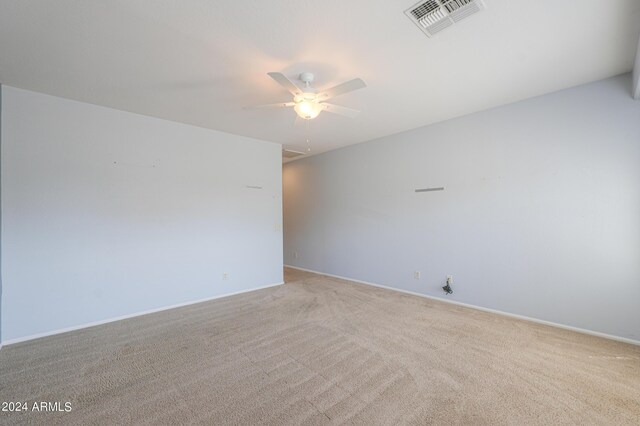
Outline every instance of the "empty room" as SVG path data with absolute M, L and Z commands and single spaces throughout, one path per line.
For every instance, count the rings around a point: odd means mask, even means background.
M 640 425 L 640 1 L 378 0 L 214 0 L 0 0 L 0 424 L 15 425 Z

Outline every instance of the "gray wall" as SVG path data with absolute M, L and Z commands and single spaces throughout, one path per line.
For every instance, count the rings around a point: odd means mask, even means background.
M 1 242 L 2 236 L 2 211 L 1 192 L 2 194 L 1 185 L 1 169 L 2 171 L 1 163 L 2 153 L 1 155 L 2 147 L 2 87 L 4 86 L 0 85 L 0 346 L 2 343 L 2 280 L 2 246 Z
M 2 93 L 2 254 L 3 278 L 2 337 L 6 341 L 131 314 L 282 282 L 281 149 L 280 145 L 77 102 L 4 86 Z
M 640 340 L 640 103 L 630 98 L 631 75 L 623 75 L 319 155 L 287 164 L 284 169 L 285 264 L 361 280 L 622 337 Z M 454 293 L 446 297 L 441 289 L 447 275 L 454 275 Z M 414 193 L 415 188 L 446 186 L 443 192 Z M 414 280 L 413 271 L 421 271 L 422 279 Z

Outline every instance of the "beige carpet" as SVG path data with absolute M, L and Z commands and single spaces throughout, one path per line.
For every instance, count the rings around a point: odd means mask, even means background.
M 71 413 L 32 412 L 11 414 L 0 411 L 0 423 L 83 424 L 344 424 L 542 424 L 640 424 L 640 347 L 619 343 L 394 292 L 315 275 L 288 270 L 286 285 L 6 347 L 0 351 L 0 401 L 48 401 L 71 402 Z

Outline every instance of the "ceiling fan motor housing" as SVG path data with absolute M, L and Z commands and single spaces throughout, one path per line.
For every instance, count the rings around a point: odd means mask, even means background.
M 310 72 L 304 72 L 300 74 L 299 79 L 303 82 L 304 82 L 306 86 L 309 86 L 314 80 L 314 74 Z

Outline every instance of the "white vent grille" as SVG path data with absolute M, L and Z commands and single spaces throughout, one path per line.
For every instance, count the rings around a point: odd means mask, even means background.
M 415 19 L 419 20 L 433 12 L 440 9 L 440 5 L 434 0 L 428 0 L 411 10 L 411 14 L 415 17 Z
M 284 158 L 293 158 L 304 155 L 306 153 L 292 150 L 284 149 L 283 148 L 282 154 Z
M 484 9 L 484 5 L 482 0 L 423 0 L 405 11 L 405 13 L 427 36 L 431 37 L 442 30 L 467 17 Z

